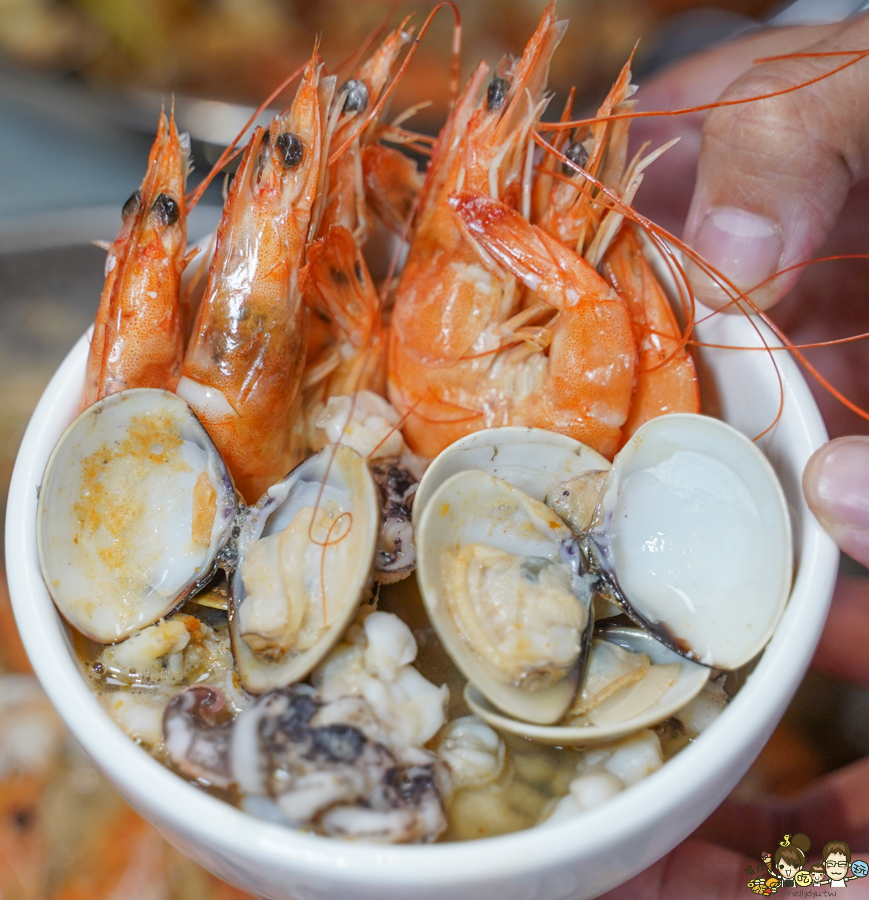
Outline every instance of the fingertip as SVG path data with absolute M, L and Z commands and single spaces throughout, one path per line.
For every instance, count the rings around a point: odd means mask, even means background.
M 755 305 L 762 309 L 772 305 L 779 296 L 778 285 L 768 280 L 778 271 L 783 249 L 782 229 L 775 221 L 763 215 L 733 206 L 718 206 L 707 211 L 701 216 L 692 216 L 686 231 L 686 239 L 705 265 L 690 260 L 686 268 L 696 299 L 715 310 L 730 305 L 735 311 L 737 307 L 732 302 L 739 294 L 713 277 L 710 272 L 721 275 L 740 291 L 747 294 Z
M 818 521 L 844 552 L 865 565 L 869 565 L 869 436 L 851 436 L 836 439 L 819 448 L 810 458 L 803 475 L 803 489 L 808 505 Z

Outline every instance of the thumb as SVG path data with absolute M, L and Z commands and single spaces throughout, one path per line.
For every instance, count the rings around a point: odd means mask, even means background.
M 712 266 L 746 292 L 780 270 L 812 258 L 820 248 L 844 205 L 849 188 L 869 172 L 869 58 L 806 87 L 765 99 L 714 109 L 705 120 L 697 181 L 685 229 L 685 240 Z M 847 56 L 780 60 L 756 66 L 732 83 L 720 99 L 737 100 L 780 92 L 814 78 L 847 61 Z M 869 49 L 869 13 L 840 28 L 803 52 L 828 52 Z M 751 299 L 764 309 L 790 290 L 800 275 L 797 271 L 781 276 L 752 292 Z M 730 299 L 693 264 L 689 273 L 698 299 L 716 308 Z
M 869 566 L 869 437 L 856 436 L 836 439 L 818 449 L 809 460 L 803 476 L 803 489 L 808 505 L 825 530 L 831 535 L 842 550 L 864 565 Z

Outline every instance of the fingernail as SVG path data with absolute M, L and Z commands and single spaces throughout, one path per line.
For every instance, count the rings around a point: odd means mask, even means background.
M 771 276 L 778 268 L 783 246 L 778 226 L 767 218 L 734 207 L 718 207 L 710 211 L 702 222 L 692 243 L 693 249 L 712 267 L 744 291 L 750 290 Z M 689 266 L 689 276 L 697 299 L 713 307 L 719 307 L 729 301 L 730 297 L 703 271 L 691 262 Z
M 804 473 L 803 484 L 807 502 L 818 520 L 837 542 L 843 550 L 866 564 L 869 553 L 869 437 L 847 437 L 835 440 L 821 448 L 811 457 Z

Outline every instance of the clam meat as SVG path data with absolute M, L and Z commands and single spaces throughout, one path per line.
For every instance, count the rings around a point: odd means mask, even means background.
M 549 725 L 562 717 L 573 699 L 592 629 L 592 580 L 578 569 L 580 559 L 573 534 L 547 506 L 499 478 L 480 470 L 466 470 L 452 476 L 435 491 L 417 524 L 418 579 L 430 619 L 455 663 L 491 702 L 521 720 Z
M 239 676 L 246 690 L 256 694 L 303 679 L 338 641 L 352 619 L 369 586 L 379 527 L 379 510 L 376 488 L 365 460 L 357 452 L 344 445 L 330 445 L 300 464 L 282 481 L 270 488 L 259 502 L 245 512 L 238 540 L 238 559 L 230 584 L 230 629 Z

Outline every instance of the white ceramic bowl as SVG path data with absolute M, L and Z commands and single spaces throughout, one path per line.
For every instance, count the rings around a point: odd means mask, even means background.
M 780 475 L 794 517 L 797 563 L 793 592 L 781 623 L 754 671 L 732 703 L 704 734 L 656 773 L 598 809 L 571 820 L 482 841 L 424 846 L 383 846 L 345 842 L 296 832 L 249 816 L 184 782 L 132 742 L 103 711 L 79 672 L 63 626 L 44 585 L 38 565 L 35 528 L 38 489 L 51 448 L 78 411 L 89 339 L 85 335 L 73 348 L 44 393 L 23 439 L 9 493 L 6 533 L 8 574 L 15 612 L 27 652 L 50 699 L 90 756 L 134 807 L 178 847 L 219 876 L 264 898 L 395 900 L 412 896 L 418 900 L 577 900 L 592 897 L 632 877 L 674 847 L 705 819 L 739 780 L 772 732 L 808 666 L 825 618 L 836 574 L 838 552 L 808 511 L 801 494 L 800 477 L 808 457 L 827 437 L 808 387 L 788 356 L 775 354 L 784 387 L 784 412 L 776 427 L 759 442 Z M 769 426 L 779 407 L 779 383 L 768 353 L 714 350 L 704 354 L 720 395 L 722 417 L 751 437 Z M 759 336 L 743 317 L 718 315 L 698 331 L 704 340 L 726 345 L 757 346 Z

